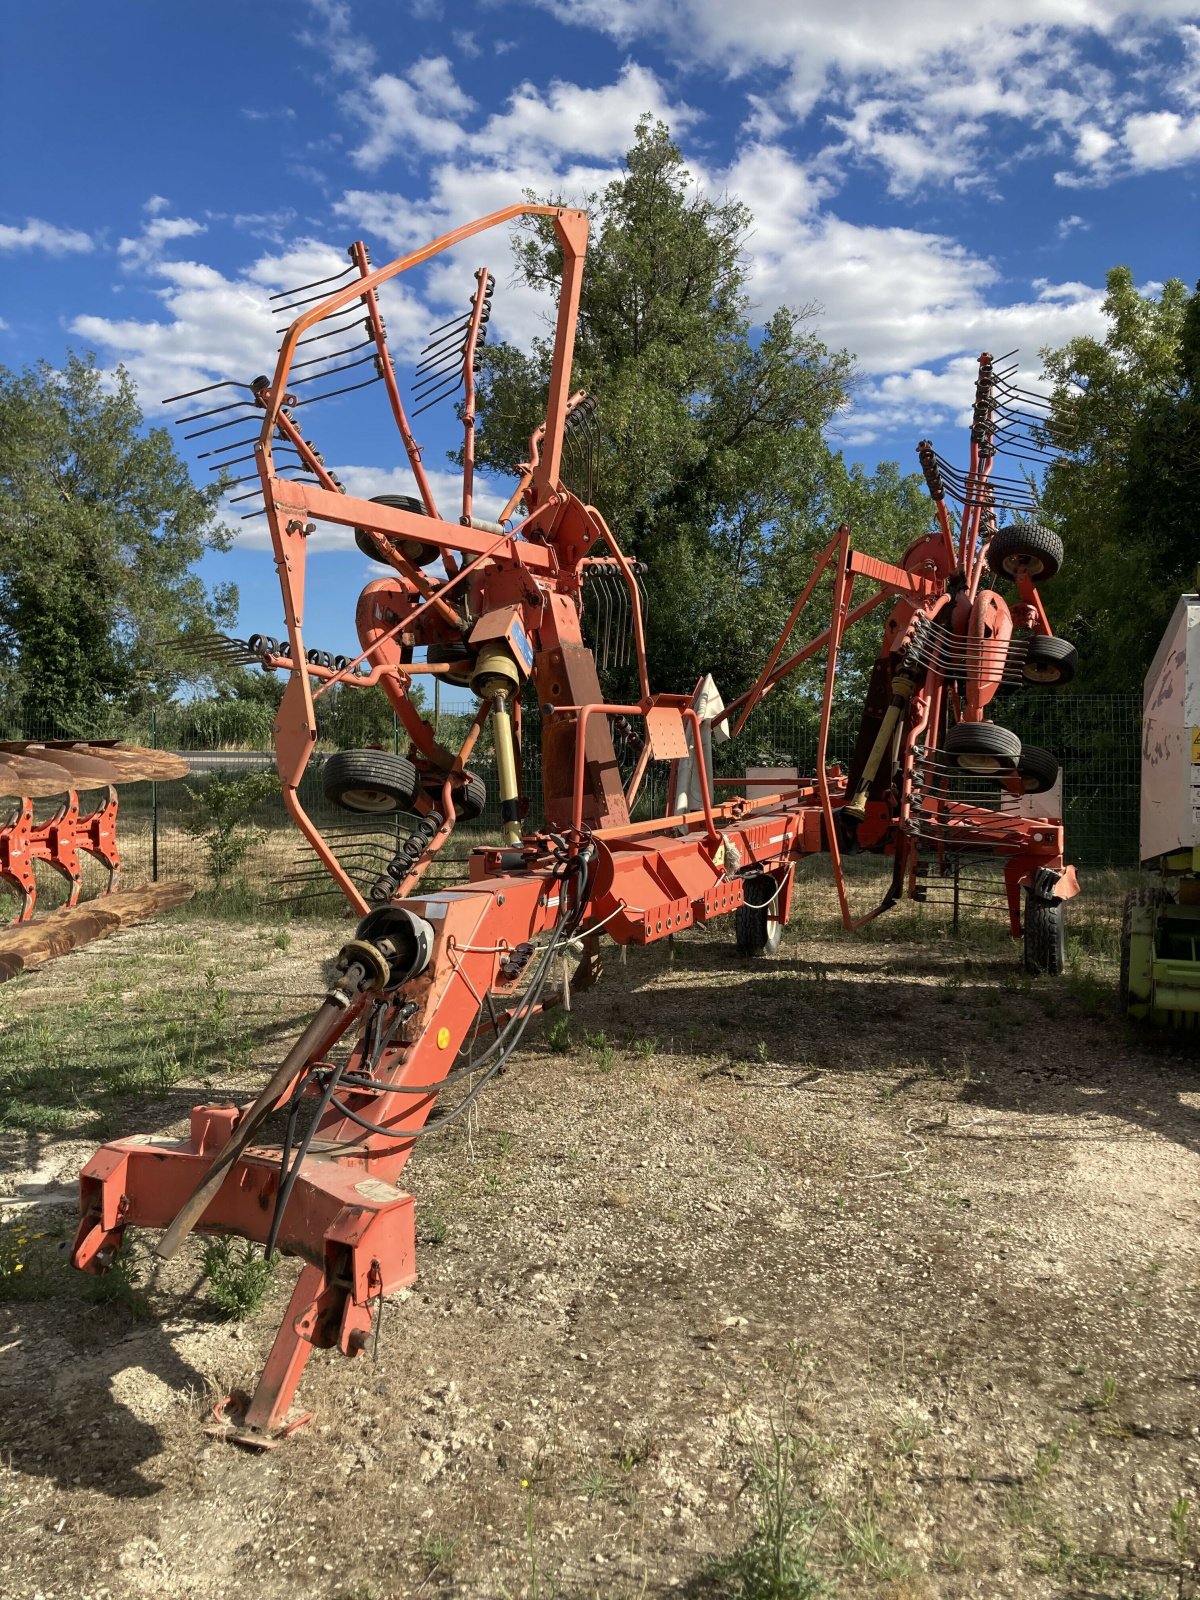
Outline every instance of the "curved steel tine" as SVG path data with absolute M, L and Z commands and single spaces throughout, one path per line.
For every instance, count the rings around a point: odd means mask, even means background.
M 465 340 L 419 362 L 414 369 L 414 380 L 430 375 L 438 371 L 453 367 L 462 361 L 466 347 Z
M 160 403 L 169 404 L 187 398 L 192 398 L 225 387 L 240 387 L 249 390 L 249 384 L 236 380 L 221 380 L 193 390 L 184 392 L 164 398 Z
M 430 330 L 430 339 L 444 330 L 450 327 L 453 323 L 460 322 L 465 320 L 469 322 L 471 314 L 471 308 L 464 313 L 457 313 L 452 317 L 441 324 L 437 325 Z
M 346 386 L 339 389 L 322 394 L 309 396 L 296 402 L 294 409 L 317 401 L 355 391 L 381 380 L 378 374 L 362 383 Z
M 237 400 L 184 417 L 173 419 L 173 426 L 184 426 L 197 420 L 241 407 L 256 407 L 257 403 L 254 399 L 246 400 Z
M 368 338 L 342 350 L 326 353 L 298 362 L 293 362 L 291 371 L 311 366 L 327 360 L 335 360 L 374 343 L 373 338 Z
M 257 444 L 259 436 L 257 434 L 243 439 L 234 441 L 228 444 L 205 451 L 197 453 L 197 459 L 206 459 L 212 456 L 221 454 L 248 444 Z
M 226 428 L 239 425 L 250 419 L 244 416 L 239 416 L 221 423 L 212 425 L 207 428 L 183 435 L 186 440 L 207 435 L 217 431 L 221 431 Z M 182 419 L 186 421 L 191 419 Z
M 430 353 L 441 348 L 468 331 L 470 320 L 470 314 L 468 313 L 457 319 L 453 325 L 449 324 L 444 325 L 449 331 L 443 333 L 436 339 L 431 338 L 421 349 L 420 354 L 423 358 Z
M 327 294 L 319 293 L 281 305 L 271 305 L 271 314 L 286 314 L 303 306 L 328 298 Z
M 306 289 L 318 287 L 325 284 L 335 282 L 357 271 L 357 267 L 352 262 L 349 266 L 336 273 L 323 278 L 282 290 L 268 296 L 268 301 L 282 299 Z
M 328 367 L 321 371 L 310 373 L 289 383 L 289 389 L 314 381 L 318 381 L 338 373 L 354 369 L 377 359 L 376 354 L 373 350 L 371 353 L 353 362 L 348 362 L 341 366 Z M 321 359 L 335 359 L 332 355 Z
M 422 404 L 414 408 L 413 415 L 416 416 L 429 409 L 434 405 L 447 398 L 457 390 L 461 383 L 461 375 L 447 381 L 445 387 L 430 396 L 425 397 Z
M 226 467 L 255 459 L 255 454 L 252 452 L 244 456 L 231 458 L 226 462 L 213 464 L 206 469 L 210 472 L 223 471 Z M 278 455 L 285 451 L 293 453 L 300 457 L 300 452 L 290 443 L 279 441 L 274 446 L 274 453 Z M 233 482 L 246 481 L 240 478 Z M 215 452 L 206 452 L 207 455 Z
M 454 359 L 428 371 L 420 376 L 414 375 L 410 392 L 416 395 L 419 391 L 437 387 L 445 378 L 453 378 L 460 382 L 463 376 L 461 356 L 457 354 Z
M 296 340 L 296 350 L 304 344 L 315 344 L 322 339 L 334 339 L 338 333 L 349 333 L 350 328 L 371 328 L 371 317 L 364 317 L 358 322 L 339 322 L 338 325 L 326 328 L 325 333 L 310 333 L 309 338 Z M 351 310 L 358 310 L 358 306 L 351 306 Z

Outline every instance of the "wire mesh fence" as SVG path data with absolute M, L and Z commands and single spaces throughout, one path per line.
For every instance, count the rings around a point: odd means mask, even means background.
M 220 742 L 210 736 L 230 728 L 195 717 L 184 727 L 177 717 L 105 732 L 108 737 L 179 752 L 192 763 L 188 778 L 168 783 L 136 783 L 120 787 L 119 837 L 124 885 L 181 877 L 206 888 L 236 885 L 244 895 L 268 904 L 306 904 L 326 893 L 339 898 L 285 810 L 278 788 L 270 782 L 276 766 L 267 738 L 255 748 Z M 1138 695 L 1017 695 L 996 706 L 996 720 L 1018 732 L 1024 742 L 1051 751 L 1062 763 L 1067 858 L 1083 868 L 1136 868 L 1138 861 L 1138 831 L 1141 701 Z M 358 880 L 368 883 L 415 825 L 413 817 L 354 819 L 325 799 L 320 779 L 324 756 L 334 749 L 369 745 L 403 751 L 408 744 L 402 728 L 377 716 L 360 726 L 335 705 L 322 715 L 317 750 L 301 785 L 300 802 L 322 832 L 336 834 Z M 736 741 L 714 748 L 718 776 L 739 776 L 748 765 L 789 765 L 806 774 L 815 770 L 817 712 L 768 704 L 757 711 Z M 485 729 L 470 764 L 487 784 L 488 803 L 481 817 L 457 829 L 445 854 L 441 877 L 463 875 L 470 848 L 499 838 L 499 808 L 492 753 Z M 665 763 L 652 762 L 634 813 L 640 817 L 664 814 L 670 777 Z M 541 763 L 536 736 L 523 747 L 524 791 L 531 797 L 527 826 L 541 822 Z M 858 730 L 859 708 L 848 707 L 833 718 L 828 759 L 847 763 Z M 4 738 L 32 740 L 70 736 L 75 730 L 6 727 Z M 446 716 L 438 731 L 449 743 L 470 718 Z M 55 802 L 39 801 L 37 815 L 48 816 Z M 54 904 L 55 884 L 48 880 L 45 904 Z

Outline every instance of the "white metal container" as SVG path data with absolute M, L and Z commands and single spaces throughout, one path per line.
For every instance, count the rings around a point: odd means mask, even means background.
M 1141 762 L 1140 855 L 1144 864 L 1172 851 L 1200 846 L 1200 594 L 1181 595 L 1145 681 Z

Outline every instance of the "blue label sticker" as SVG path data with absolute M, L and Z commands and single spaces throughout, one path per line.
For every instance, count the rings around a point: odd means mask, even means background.
M 534 651 L 522 624 L 519 619 L 514 621 L 510 636 L 510 641 L 515 651 L 524 663 L 527 672 L 531 672 L 534 658 Z

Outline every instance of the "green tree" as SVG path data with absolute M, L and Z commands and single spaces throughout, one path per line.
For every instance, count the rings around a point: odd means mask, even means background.
M 847 352 L 830 352 L 814 332 L 815 307 L 779 308 L 757 327 L 752 319 L 745 242 L 753 220 L 742 203 L 707 196 L 694 184 L 665 126 L 643 120 L 621 176 L 583 202 L 593 224 L 581 296 L 574 380 L 598 401 L 599 444 L 594 462 L 575 445 L 566 450 L 564 477 L 599 508 L 627 551 L 649 563 L 651 676 L 656 688 L 689 691 L 702 671 L 711 670 L 727 698 L 751 682 L 819 551 L 841 520 L 852 520 L 860 543 L 881 556 L 894 555 L 930 525 L 930 509 L 918 483 L 888 464 L 872 475 L 851 467 L 826 443 L 822 432 L 848 400 L 853 363 Z M 530 430 L 545 405 L 551 346 L 540 339 L 528 354 L 504 343 L 487 349 L 480 386 L 478 456 L 482 463 L 506 474 L 526 455 Z M 550 228 L 538 219 L 518 238 L 518 275 L 533 287 L 555 289 L 561 277 L 561 255 Z
M 68 734 L 94 734 L 175 688 L 188 671 L 187 661 L 167 646 L 182 632 L 232 620 L 237 592 L 227 585 L 210 592 L 191 568 L 207 549 L 227 549 L 232 536 L 214 514 L 220 486 L 196 489 L 164 428 L 144 429 L 133 382 L 122 367 L 109 385 L 92 356 L 70 355 L 61 370 L 44 363 L 18 374 L 0 367 L 0 671 L 0 691 L 11 719 Z
M 1059 349 L 1042 351 L 1046 372 L 1055 385 L 1047 437 L 1062 453 L 1047 471 L 1043 495 L 1043 514 L 1064 539 L 1066 561 L 1047 598 L 1057 627 L 1077 644 L 1082 660 L 1075 687 L 1090 692 L 1139 689 L 1180 591 L 1195 588 L 1198 546 L 1195 508 L 1200 458 L 1200 291 L 1190 294 L 1182 281 L 1170 279 L 1156 296 L 1139 294 L 1127 267 L 1109 272 L 1104 310 L 1109 325 L 1103 339 L 1079 336 Z

